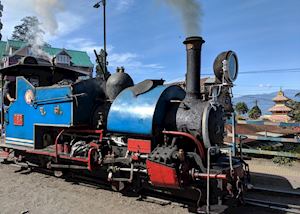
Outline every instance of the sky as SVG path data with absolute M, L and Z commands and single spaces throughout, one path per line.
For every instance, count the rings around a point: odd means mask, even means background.
M 200 15 L 194 17 L 201 27 L 198 34 L 207 42 L 203 45 L 202 58 L 202 77 L 213 76 L 213 63 L 218 54 L 227 50 L 232 50 L 237 53 L 239 60 L 239 75 L 233 91 L 235 96 L 250 94 L 269 93 L 280 89 L 296 89 L 300 91 L 300 0 L 253 0 L 249 1 L 233 0 L 194 0 L 201 5 Z M 137 83 L 145 79 L 164 79 L 168 82 L 184 80 L 186 68 L 186 57 L 185 48 L 182 43 L 186 36 L 179 12 L 165 2 L 169 0 L 107 0 L 107 40 L 109 60 L 109 69 L 112 73 L 117 66 L 124 66 L 127 71 Z M 4 6 L 3 19 L 3 40 L 10 39 L 14 25 L 18 25 L 23 17 L 34 15 L 38 17 L 43 24 L 46 33 L 45 41 L 56 47 L 87 51 L 93 62 L 95 58 L 93 54 L 94 49 L 99 50 L 103 46 L 102 21 L 102 8 L 96 9 L 92 6 L 98 1 L 90 0 L 1 0 Z M 50 16 L 52 22 L 45 18 L 46 15 Z M 188 4 L 189 0 L 181 0 Z

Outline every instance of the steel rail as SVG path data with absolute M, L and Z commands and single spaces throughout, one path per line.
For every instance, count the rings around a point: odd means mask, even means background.
M 259 192 L 259 191 L 264 192 L 270 192 L 274 194 L 274 193 L 277 194 L 281 194 L 295 196 L 300 196 L 300 192 L 290 191 L 286 190 L 272 189 L 261 187 L 255 187 L 255 186 L 250 190 L 248 191 L 250 192 L 252 190 Z
M 292 213 L 300 214 L 300 206 L 288 204 L 274 202 L 266 200 L 259 200 L 255 199 L 245 198 L 245 202 L 250 205 L 258 206 L 273 209 L 283 211 L 285 212 Z
M 283 203 L 270 200 L 265 200 L 255 199 L 251 197 L 248 196 L 244 198 L 246 203 L 250 205 L 259 206 L 286 212 L 300 214 L 300 205 L 297 205 L 289 203 Z M 300 193 L 298 192 L 289 191 L 272 189 L 261 187 L 254 187 L 251 189 L 247 191 L 250 193 L 254 193 L 268 195 L 272 197 L 277 197 L 281 195 L 285 195 L 285 198 L 298 197 L 300 196 Z

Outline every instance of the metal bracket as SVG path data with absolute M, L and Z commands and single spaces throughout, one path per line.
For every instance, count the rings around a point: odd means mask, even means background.
M 39 109 L 42 116 L 45 116 L 46 115 L 46 111 L 45 111 L 44 107 L 40 107 Z
M 54 107 L 54 113 L 57 115 L 62 115 L 63 113 L 63 112 L 60 107 L 59 105 L 58 105 Z

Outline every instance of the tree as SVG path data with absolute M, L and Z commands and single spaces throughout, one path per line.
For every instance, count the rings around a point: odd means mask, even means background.
M 36 16 L 28 16 L 22 19 L 21 20 L 21 24 L 14 27 L 14 32 L 13 30 L 12 38 L 13 40 L 17 40 L 27 42 L 35 41 L 38 35 L 44 35 L 45 33 L 41 28 L 40 26 L 41 24 Z
M 289 115 L 291 118 L 297 122 L 300 122 L 300 102 L 295 101 L 291 100 L 291 102 L 290 100 L 288 104 L 292 109 L 292 110 Z
M 239 115 L 244 114 L 246 114 L 249 110 L 247 104 L 244 102 L 238 102 L 236 105 L 235 109 L 236 111 Z
M 292 99 L 288 101 L 287 104 L 292 110 L 289 114 L 290 117 L 297 122 L 300 122 L 300 102 L 298 102 L 294 100 L 293 101 Z M 300 93 L 299 93 L 294 96 L 298 97 L 296 96 L 300 97 Z
M 249 118 L 254 119 L 258 119 L 262 114 L 261 109 L 258 107 L 257 100 L 255 105 L 248 113 Z

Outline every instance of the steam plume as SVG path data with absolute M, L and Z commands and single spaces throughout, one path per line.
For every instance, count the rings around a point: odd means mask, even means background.
M 30 16 L 23 18 L 21 21 L 23 22 L 22 25 L 26 26 L 26 31 L 24 35 L 18 36 L 18 33 L 14 39 L 19 39 L 22 41 L 26 41 L 30 47 L 30 51 L 28 54 L 32 56 L 33 56 L 47 60 L 51 59 L 51 58 L 48 54 L 43 51 L 43 47 L 48 44 L 44 41 L 44 31 L 40 28 L 41 24 L 36 16 Z
M 200 34 L 201 32 L 200 24 L 201 20 L 202 14 L 201 6 L 198 0 L 162 0 L 172 7 L 173 7 L 173 9 L 179 12 L 181 16 L 186 36 L 195 36 Z
M 48 31 L 51 35 L 55 35 L 58 29 L 58 24 L 55 14 L 56 16 L 57 12 L 65 10 L 64 9 L 64 8 L 61 0 L 32 0 L 33 2 L 33 6 L 35 11 L 41 19 L 43 23 L 43 25 L 46 31 Z
M 31 48 L 31 52 L 30 55 L 47 60 L 51 62 L 52 57 L 47 53 L 43 50 L 43 48 L 46 44 L 46 42 L 44 40 L 44 32 L 41 30 L 39 22 L 34 22 L 29 31 L 26 35 L 28 43 L 29 44 Z

